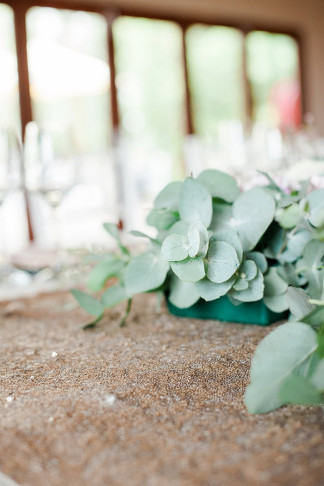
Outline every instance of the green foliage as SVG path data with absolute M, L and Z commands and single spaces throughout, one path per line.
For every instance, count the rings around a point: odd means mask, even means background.
M 309 303 L 309 297 L 302 289 L 294 288 L 288 288 L 288 299 L 292 313 L 299 318 L 299 322 L 290 322 L 278 327 L 262 340 L 257 347 L 251 364 L 251 382 L 245 393 L 245 402 L 248 409 L 251 413 L 265 413 L 286 404 L 305 405 L 319 405 L 324 404 L 324 343 L 323 339 L 324 321 L 324 301 L 317 307 Z
M 251 383 L 247 388 L 245 395 L 245 403 L 250 413 L 264 413 L 272 410 L 286 403 L 287 397 L 292 396 L 291 388 L 294 385 L 288 381 L 288 389 L 286 386 L 288 378 L 295 376 L 309 379 L 314 372 L 315 366 L 319 362 L 316 354 L 317 346 L 316 332 L 307 324 L 297 322 L 295 323 L 287 323 L 280 326 L 263 339 L 257 348 L 252 361 L 251 370 Z
M 125 284 L 127 295 L 131 297 L 136 294 L 146 292 L 160 287 L 164 282 L 169 269 L 169 264 L 156 253 L 151 250 L 133 258 L 128 265 L 125 271 Z
M 90 295 L 87 294 L 77 289 L 72 289 L 71 292 L 74 297 L 83 309 L 93 316 L 98 317 L 102 316 L 104 311 L 104 306 L 96 299 Z
M 148 215 L 147 222 L 156 229 L 156 236 L 152 237 L 138 231 L 131 232 L 134 236 L 148 238 L 148 247 L 143 253 L 133 256 L 123 243 L 120 231 L 114 224 L 105 223 L 104 227 L 117 244 L 115 253 L 99 259 L 89 278 L 88 287 L 90 291 L 105 291 L 99 304 L 104 307 L 109 307 L 143 292 L 164 292 L 174 305 L 182 308 L 189 307 L 200 298 L 210 301 L 227 295 L 234 304 L 262 300 L 268 308 L 277 313 L 287 310 L 289 306 L 295 319 L 300 320 L 306 313 L 310 325 L 321 320 L 323 311 L 308 301 L 324 299 L 324 242 L 320 235 L 324 234 L 324 223 L 321 216 L 324 206 L 323 190 L 308 192 L 307 183 L 302 183 L 300 190 L 287 194 L 267 175 L 268 185 L 241 192 L 234 178 L 222 172 L 210 169 L 201 173 L 198 178 L 188 177 L 182 182 L 171 182 L 155 198 L 154 207 Z M 79 299 L 81 305 L 93 311 L 87 300 Z

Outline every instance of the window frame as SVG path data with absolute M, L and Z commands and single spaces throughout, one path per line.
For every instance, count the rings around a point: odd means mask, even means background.
M 271 23 L 248 22 L 244 21 L 238 22 L 215 15 L 198 15 L 188 14 L 174 15 L 136 7 L 107 7 L 101 3 L 78 2 L 67 0 L 47 0 L 43 1 L 31 0 L 6 0 L 2 1 L 13 9 L 15 22 L 15 32 L 18 68 L 19 82 L 19 91 L 22 137 L 26 124 L 33 119 L 29 85 L 26 26 L 26 14 L 29 9 L 35 7 L 45 7 L 70 10 L 91 12 L 100 14 L 105 18 L 107 25 L 107 46 L 111 88 L 110 93 L 110 116 L 113 130 L 118 131 L 120 122 L 115 76 L 116 70 L 114 52 L 114 41 L 112 27 L 114 20 L 121 16 L 135 17 L 174 22 L 182 29 L 182 53 L 183 75 L 185 94 L 185 107 L 186 133 L 191 134 L 195 133 L 192 109 L 192 100 L 186 50 L 186 32 L 189 27 L 196 24 L 236 28 L 242 35 L 242 85 L 245 103 L 245 120 L 251 119 L 253 109 L 252 92 L 247 73 L 246 50 L 246 36 L 253 31 L 259 31 L 271 33 L 288 35 L 296 41 L 298 52 L 298 63 L 299 67 L 298 78 L 301 89 L 301 107 L 304 112 L 306 107 L 305 92 L 305 78 L 303 70 L 303 44 L 300 32 L 288 26 L 279 28 Z
M 120 124 L 120 119 L 116 84 L 115 79 L 116 69 L 113 30 L 113 23 L 117 18 L 124 16 L 174 22 L 182 29 L 182 62 L 184 89 L 185 115 L 185 134 L 190 135 L 195 133 L 194 120 L 192 108 L 192 96 L 190 88 L 190 79 L 187 59 L 186 30 L 194 24 L 200 24 L 208 26 L 218 26 L 235 28 L 242 34 L 242 86 L 244 99 L 245 119 L 247 123 L 252 119 L 253 111 L 253 104 L 252 91 L 247 72 L 246 38 L 249 33 L 255 31 L 287 35 L 293 38 L 296 42 L 298 54 L 298 79 L 301 91 L 301 113 L 307 111 L 307 102 L 305 84 L 304 61 L 304 45 L 301 32 L 287 25 L 279 27 L 273 24 L 265 22 L 241 21 L 235 22 L 231 19 L 213 14 L 209 15 L 199 14 L 166 14 L 161 11 L 136 7 L 112 6 L 101 3 L 76 2 L 75 0 L 2 0 L 1 2 L 12 8 L 14 15 L 14 21 L 18 74 L 21 127 L 21 138 L 24 139 L 25 127 L 33 119 L 28 68 L 27 47 L 26 16 L 29 9 L 37 7 L 61 9 L 73 11 L 82 11 L 100 14 L 105 18 L 107 27 L 107 48 L 110 73 L 110 108 L 110 115 L 112 130 L 112 143 L 116 142 Z M 27 214 L 30 240 L 34 239 L 27 201 Z

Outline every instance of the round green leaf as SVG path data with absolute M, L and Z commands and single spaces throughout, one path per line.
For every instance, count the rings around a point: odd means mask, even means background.
M 187 239 L 185 236 L 178 234 L 171 234 L 163 241 L 161 249 L 161 254 L 162 258 L 168 261 L 180 261 L 186 259 L 188 256 L 188 246 Z
M 243 250 L 241 242 L 239 237 L 236 232 L 232 229 L 230 228 L 225 228 L 227 229 L 222 229 L 218 231 L 211 237 L 210 242 L 216 240 L 225 242 L 232 246 L 236 251 L 238 258 L 241 263 L 243 255 Z
M 153 209 L 149 214 L 147 218 L 147 223 L 151 226 L 155 227 L 159 230 L 166 230 L 170 228 L 179 218 L 179 214 L 175 211 L 163 209 Z
M 104 308 L 102 304 L 96 299 L 92 296 L 81 291 L 77 289 L 72 289 L 71 292 L 74 297 L 83 309 L 87 311 L 90 314 L 94 316 L 98 317 L 102 315 L 104 311 Z
M 254 188 L 239 195 L 234 202 L 233 206 L 234 228 L 238 233 L 240 237 L 244 251 L 249 251 L 253 249 L 259 241 L 273 220 L 275 212 L 275 202 L 272 196 L 264 190 L 259 188 Z
M 213 197 L 222 199 L 228 202 L 233 202 L 240 192 L 236 180 L 231 176 L 225 173 L 218 170 L 213 169 L 209 169 L 202 172 L 198 177 L 199 182 L 200 182 L 206 186 L 212 196 Z
M 234 283 L 236 279 L 232 278 L 225 282 L 220 283 L 216 283 L 212 282 L 206 278 L 204 278 L 196 283 L 195 285 L 199 295 L 206 301 L 210 301 L 215 300 L 224 295 L 230 290 Z
M 280 406 L 284 403 L 279 393 L 285 380 L 290 376 L 295 375 L 307 377 L 313 368 L 317 346 L 316 334 L 311 327 L 306 324 L 300 323 L 288 323 L 278 327 L 261 341 L 257 348 L 252 361 L 251 372 L 251 383 L 248 387 L 245 394 L 245 403 L 250 413 L 263 413 L 268 412 Z
M 254 252 L 256 251 L 247 253 L 247 258 L 254 261 L 259 269 L 260 269 L 262 273 L 265 273 L 267 271 L 268 265 L 266 257 L 260 252 Z
M 211 223 L 209 229 L 216 232 L 230 227 L 232 215 L 232 205 L 225 203 L 226 202 L 213 201 L 212 207 L 213 211 Z
M 125 264 L 122 260 L 116 258 L 115 261 L 99 263 L 91 272 L 89 276 L 88 283 L 88 287 L 90 291 L 96 292 L 102 289 L 107 279 L 113 276 L 117 276 L 123 268 Z
M 179 203 L 179 212 L 182 220 L 189 222 L 192 222 L 196 220 L 201 220 L 205 225 L 208 228 L 210 224 L 212 216 L 212 197 L 206 187 L 193 178 L 188 176 L 185 180 L 181 188 Z
M 190 224 L 188 229 L 187 236 L 189 248 L 189 256 L 191 257 L 200 256 L 204 257 L 207 253 L 209 241 L 209 237 L 207 229 L 205 225 L 201 221 L 197 220 Z
M 154 207 L 157 209 L 170 209 L 177 210 L 178 206 L 182 182 L 176 181 L 170 183 L 162 189 L 160 193 L 157 196 L 154 202 Z
M 147 252 L 135 257 L 134 257 L 126 268 L 125 273 L 125 286 L 128 297 L 130 297 L 136 294 L 146 292 L 152 290 L 161 286 L 164 282 L 169 269 L 169 263 L 161 258 L 158 254 L 151 252 Z
M 309 231 L 302 230 L 295 233 L 296 234 L 288 235 L 288 237 L 287 248 L 289 252 L 293 254 L 295 257 L 295 259 L 299 258 L 303 253 L 305 247 L 308 242 L 311 238 L 311 235 Z
M 267 273 L 264 277 L 264 281 L 265 287 L 264 292 L 266 296 L 270 296 L 277 295 L 285 293 L 288 287 L 288 283 L 280 276 L 276 267 L 270 267 Z
M 298 319 L 302 320 L 302 318 L 308 314 L 314 309 L 314 305 L 309 302 L 309 297 L 307 293 L 303 290 L 299 288 L 292 287 L 288 287 L 287 292 L 288 305 L 291 313 Z
M 294 227 L 299 223 L 302 218 L 304 213 L 302 208 L 297 204 L 292 204 L 286 208 L 279 209 L 277 213 L 277 218 L 276 218 L 282 228 L 289 229 Z
M 252 281 L 248 281 L 248 288 L 240 291 L 235 291 L 234 288 L 231 292 L 232 297 L 242 302 L 252 302 L 260 300 L 263 298 L 264 290 L 264 280 L 262 272 L 259 269 L 256 276 Z
M 108 288 L 103 294 L 101 298 L 101 303 L 106 307 L 112 307 L 123 301 L 127 300 L 128 298 L 124 285 L 118 284 Z
M 265 295 L 263 299 L 265 304 L 268 308 L 274 312 L 279 313 L 280 313 L 288 309 L 288 302 L 287 295 L 288 294 L 285 293 L 281 294 L 271 295 L 267 296 Z
M 248 289 L 249 285 L 249 284 L 246 278 L 239 278 L 235 284 L 234 286 L 233 284 L 233 289 L 237 291 L 240 291 Z
M 186 308 L 190 307 L 196 303 L 200 297 L 194 284 L 181 281 L 177 278 L 171 278 L 170 288 L 169 301 L 174 305 L 179 308 Z
M 202 279 L 205 275 L 205 271 L 203 259 L 198 257 L 193 259 L 189 258 L 185 260 L 177 262 L 171 262 L 171 268 L 175 274 L 180 279 L 185 282 L 194 283 Z
M 207 257 L 208 262 L 207 265 L 207 276 L 210 281 L 217 283 L 221 283 L 227 281 L 235 272 L 239 266 L 240 262 L 239 262 L 235 248 L 227 243 L 222 241 L 212 241 L 209 246 Z
M 282 385 L 279 394 L 281 401 L 286 404 L 303 405 L 319 405 L 323 402 L 320 394 L 312 383 L 304 377 L 292 375 L 287 378 Z
M 239 271 L 241 278 L 245 278 L 249 281 L 254 279 L 256 277 L 258 268 L 257 267 L 257 266 L 253 260 L 245 260 L 241 266 L 239 270 Z

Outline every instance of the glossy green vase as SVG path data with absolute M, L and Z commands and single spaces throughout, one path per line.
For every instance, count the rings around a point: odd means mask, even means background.
M 228 297 L 224 296 L 216 300 L 208 302 L 201 299 L 195 304 L 189 308 L 181 309 L 175 306 L 167 300 L 168 309 L 171 314 L 182 317 L 205 319 L 210 319 L 231 322 L 265 326 L 288 317 L 288 312 L 276 313 L 267 308 L 262 300 L 254 302 L 244 303 L 237 305 L 232 304 Z

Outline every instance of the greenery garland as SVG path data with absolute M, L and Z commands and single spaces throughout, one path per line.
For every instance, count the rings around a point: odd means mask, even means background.
M 319 304 L 324 295 L 324 189 L 309 190 L 308 181 L 300 183 L 300 188 L 287 194 L 266 173 L 267 185 L 241 192 L 235 179 L 229 175 L 216 170 L 205 170 L 197 178 L 189 177 L 182 182 L 171 182 L 156 197 L 152 211 L 148 215 L 147 222 L 157 230 L 154 238 L 137 231 L 131 232 L 134 236 L 148 238 L 149 246 L 143 253 L 133 256 L 123 243 L 116 225 L 106 222 L 103 227 L 117 242 L 117 252 L 97 257 L 98 262 L 90 274 L 87 287 L 94 293 L 104 290 L 99 299 L 75 289 L 71 291 L 82 307 L 95 318 L 89 325 L 93 326 L 102 318 L 105 309 L 124 301 L 128 301 L 124 325 L 134 294 L 155 291 L 161 298 L 166 292 L 171 303 L 180 308 L 190 307 L 200 299 L 211 301 L 227 295 L 233 304 L 263 300 L 268 309 L 279 313 L 289 309 L 301 322 L 287 324 L 277 329 L 260 343 L 252 364 L 251 383 L 246 394 L 246 402 L 250 412 L 264 412 L 294 400 L 287 391 L 304 385 L 304 398 L 307 390 L 316 391 L 317 402 L 323 388 L 318 374 L 324 374 L 323 362 L 319 359 L 321 348 L 315 345 L 319 338 L 303 316 L 308 312 L 313 317 L 313 304 Z M 288 381 L 279 382 L 275 373 L 271 375 L 270 368 L 279 372 L 280 352 L 275 350 L 284 349 L 289 340 L 296 344 L 299 338 L 302 343 L 313 342 L 305 351 L 308 358 L 300 361 L 283 362 L 284 374 Z M 272 399 L 268 399 L 273 379 L 278 384 Z M 301 350 L 292 348 L 291 355 L 296 357 Z M 263 356 L 268 356 L 270 361 L 263 364 Z M 109 286 L 109 281 L 113 276 L 115 284 Z M 317 322 L 316 328 L 321 330 L 321 322 Z M 304 313 L 298 308 L 302 301 Z

